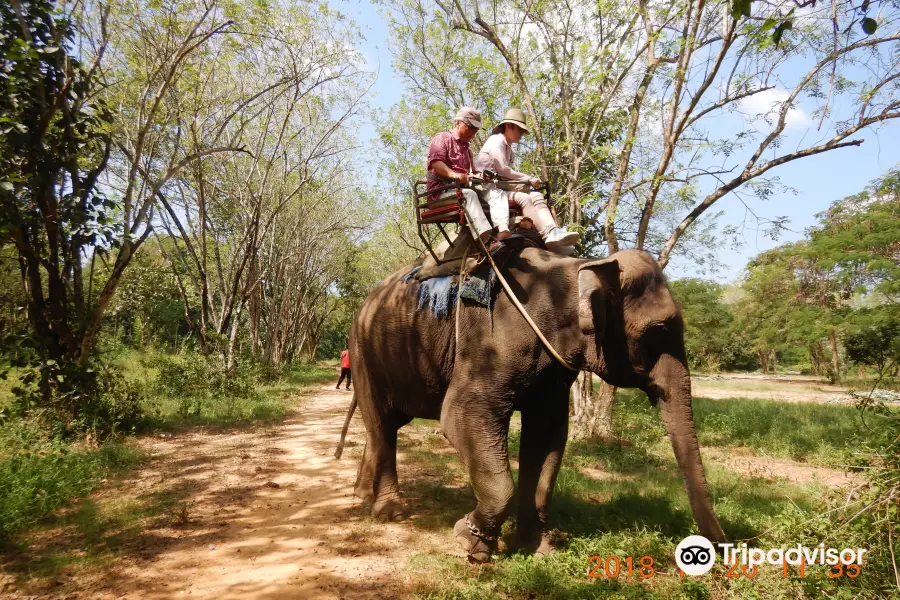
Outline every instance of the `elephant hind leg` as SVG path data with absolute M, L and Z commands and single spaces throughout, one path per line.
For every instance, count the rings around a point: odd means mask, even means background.
M 517 531 L 518 543 L 521 549 L 543 554 L 552 551 L 548 530 L 552 496 L 567 441 L 568 421 L 567 387 L 555 395 L 549 394 L 523 408 L 519 460 Z
M 384 414 L 368 415 L 363 413 L 367 431 L 367 440 L 363 457 L 358 473 L 354 494 L 365 501 L 372 503 L 372 515 L 381 519 L 395 521 L 403 518 L 403 510 L 399 495 L 399 485 L 396 466 L 397 436 L 399 428 L 408 423 L 412 418 L 392 409 L 388 409 Z

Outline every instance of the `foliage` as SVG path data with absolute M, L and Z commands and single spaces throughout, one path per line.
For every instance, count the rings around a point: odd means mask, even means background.
M 157 354 L 145 359 L 146 366 L 158 373 L 149 387 L 153 393 L 176 402 L 176 414 L 184 420 L 213 412 L 218 413 L 220 407 L 236 409 L 236 401 L 247 400 L 259 402 L 261 398 L 256 389 L 256 374 L 249 367 L 242 365 L 235 371 L 228 370 L 214 358 L 188 351 L 175 355 Z
M 95 65 L 83 65 L 76 49 L 76 24 L 52 2 L 39 0 L 4 4 L 0 13 L 0 153 L 0 246 L 14 246 L 21 266 L 34 345 L 43 360 L 72 361 L 83 357 L 99 307 L 92 303 L 89 275 L 82 272 L 82 256 L 93 248 L 107 249 L 120 243 L 112 216 L 118 204 L 98 192 L 97 179 L 106 166 L 111 146 L 109 131 L 111 113 L 99 97 Z M 49 394 L 54 381 L 42 378 L 43 394 Z
M 681 307 L 685 325 L 685 342 L 690 368 L 694 370 L 698 369 L 709 372 L 738 368 L 755 363 L 756 358 L 748 354 L 749 340 L 737 327 L 732 307 L 724 302 L 725 286 L 698 279 L 682 279 L 670 282 L 670 289 Z
M 900 363 L 900 317 L 897 310 L 883 310 L 863 309 L 853 315 L 853 321 L 843 339 L 848 358 L 858 364 L 875 366 L 880 376 L 887 374 L 890 367 L 895 374 Z
M 185 316 L 185 306 L 178 287 L 177 276 L 182 274 L 174 272 L 158 245 L 166 245 L 170 254 L 176 250 L 172 239 L 161 238 L 157 246 L 147 245 L 134 258 L 131 265 L 123 276 L 119 292 L 110 304 L 103 331 L 104 337 L 115 342 L 121 340 L 124 344 L 134 348 L 158 346 L 177 351 L 179 342 L 190 336 L 190 329 Z
M 900 178 L 895 168 L 871 183 L 865 191 L 833 203 L 829 210 L 819 215 L 819 223 L 808 231 L 806 239 L 762 253 L 749 263 L 741 287 L 743 296 L 735 306 L 739 329 L 747 333 L 765 368 L 775 354 L 799 347 L 807 350 L 815 374 L 827 374 L 834 382 L 844 371 L 838 337 L 851 344 L 856 363 L 885 366 L 891 353 L 894 325 L 898 317 L 895 298 L 900 272 L 897 251 L 900 246 L 900 203 Z M 879 332 L 875 337 L 863 335 L 864 331 Z
M 122 432 L 134 432 L 144 424 L 141 391 L 134 383 L 127 381 L 116 366 L 96 360 L 83 367 L 71 362 L 59 362 L 53 359 L 41 360 L 35 352 L 24 351 L 11 361 L 11 367 L 16 367 L 16 383 L 11 389 L 14 398 L 12 404 L 0 410 L 0 421 L 28 418 L 45 424 L 54 436 L 67 439 L 82 435 L 98 440 Z M 43 381 L 53 381 L 49 395 L 42 390 Z M 8 368 L 2 371 L 3 378 L 10 376 Z
M 47 434 L 46 429 L 40 424 L 28 419 L 17 419 L 2 424 L 0 428 L 0 519 L 0 540 L 4 540 L 12 533 L 32 525 L 67 504 L 74 498 L 85 494 L 98 485 L 110 472 L 134 466 L 142 458 L 138 451 L 114 442 L 108 442 L 100 447 L 74 446 Z
M 825 266 L 836 270 L 840 284 L 847 294 L 860 288 L 896 303 L 900 288 L 900 261 L 897 256 L 900 249 L 900 169 L 894 168 L 872 182 L 862 192 L 834 202 L 827 211 L 819 215 L 819 224 L 809 232 L 811 250 Z
M 893 409 L 864 400 L 859 407 L 864 413 L 873 413 L 869 418 L 880 418 L 888 427 L 878 429 L 856 446 L 848 449 L 846 459 L 852 469 L 861 471 L 865 478 L 865 485 L 859 490 L 853 506 L 844 510 L 841 527 L 849 529 L 849 533 L 860 540 L 860 548 L 865 543 L 875 551 L 868 562 L 879 576 L 878 590 L 895 592 L 899 566 L 894 553 L 894 533 L 900 530 L 900 450 L 900 413 Z M 893 580 L 887 573 L 894 575 Z

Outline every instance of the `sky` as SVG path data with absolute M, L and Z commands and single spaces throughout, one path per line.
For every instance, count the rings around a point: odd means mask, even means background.
M 746 262 L 760 252 L 784 243 L 801 239 L 806 229 L 816 223 L 816 214 L 822 212 L 834 201 L 860 191 L 871 181 L 900 163 L 900 125 L 893 123 L 876 130 L 866 130 L 850 139 L 864 138 L 865 143 L 858 147 L 839 149 L 788 163 L 770 171 L 769 175 L 777 175 L 782 184 L 797 191 L 773 196 L 766 201 L 752 200 L 751 208 L 760 219 L 770 219 L 785 216 L 789 218 L 788 229 L 774 241 L 767 237 L 741 201 L 731 194 L 716 202 L 714 209 L 725 211 L 720 224 L 741 226 L 742 245 L 739 249 L 723 248 L 718 259 L 725 267 L 715 274 L 704 274 L 683 260 L 674 260 L 666 270 L 670 278 L 701 276 L 724 284 L 738 279 Z M 366 38 L 360 47 L 371 69 L 379 73 L 369 102 L 371 107 L 386 110 L 399 101 L 404 91 L 404 84 L 392 68 L 392 57 L 388 42 L 388 29 L 379 7 L 366 0 L 330 0 L 329 4 L 355 21 Z M 799 141 L 804 134 L 813 135 L 816 124 L 801 107 L 788 115 L 788 143 Z M 360 131 L 363 140 L 375 138 L 375 128 L 370 124 L 364 124 Z M 756 99 L 761 105 L 778 99 L 777 92 L 772 95 Z M 723 120 L 720 127 L 729 127 Z

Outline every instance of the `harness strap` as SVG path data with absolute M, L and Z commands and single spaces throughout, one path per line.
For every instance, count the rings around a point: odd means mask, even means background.
M 552 356 L 563 366 L 569 370 L 575 372 L 580 372 L 580 369 L 573 367 L 566 362 L 542 333 L 539 327 L 532 319 L 515 295 L 493 259 L 483 241 L 472 226 L 468 213 L 463 205 L 463 210 L 466 215 L 466 219 L 475 239 L 490 262 L 508 297 L 526 321 L 543 344 L 548 353 Z
M 467 259 L 469 255 L 470 246 L 467 246 L 461 261 L 458 282 L 456 303 L 455 326 L 455 338 L 458 350 L 460 323 L 460 314 L 462 311 L 462 300 L 461 296 L 463 281 Z

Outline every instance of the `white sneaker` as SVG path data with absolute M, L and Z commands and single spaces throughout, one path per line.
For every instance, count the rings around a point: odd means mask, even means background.
M 548 248 L 548 249 L 556 251 L 559 246 L 571 246 L 577 243 L 581 236 L 576 232 L 572 232 L 557 226 L 552 229 L 545 237 L 544 241 Z
M 575 246 L 565 245 L 567 246 L 560 246 L 555 248 L 554 252 L 564 256 L 571 256 L 575 251 Z

